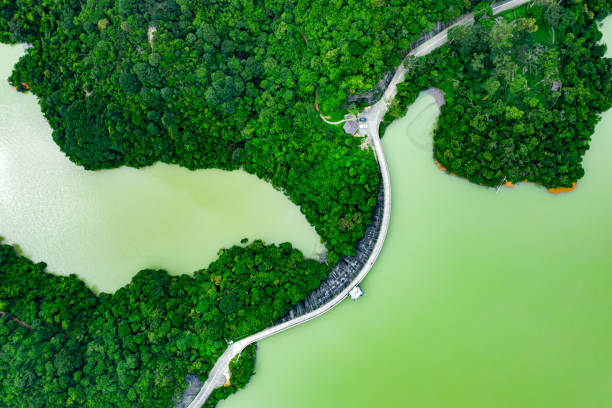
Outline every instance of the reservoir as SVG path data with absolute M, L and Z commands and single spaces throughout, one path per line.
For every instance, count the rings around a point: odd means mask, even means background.
M 612 272 L 612 189 L 610 185 L 610 159 L 612 155 L 612 110 L 605 113 L 592 138 L 591 147 L 584 157 L 585 175 L 573 193 L 554 195 L 531 183 L 496 192 L 444 174 L 432 163 L 431 134 L 440 111 L 430 96 L 424 96 L 411 106 L 406 116 L 389 127 L 382 142 L 390 169 L 393 198 L 390 230 L 380 258 L 361 286 L 366 294 L 356 302 L 347 300 L 326 315 L 260 342 L 255 376 L 247 387 L 218 406 L 222 408 L 339 408 L 403 407 L 426 408 L 548 408 L 605 407 L 612 401 Z M 603 29 L 607 43 L 612 45 L 612 17 L 606 18 Z
M 91 172 L 75 165 L 67 159 L 52 140 L 50 127 L 41 112 L 35 95 L 15 92 L 7 81 L 13 66 L 24 52 L 23 47 L 1 45 L 0 50 L 0 182 L 0 234 L 7 243 L 17 243 L 24 255 L 35 261 L 46 261 L 50 272 L 61 274 L 76 274 L 95 290 L 111 292 L 128 283 L 139 270 L 146 268 L 162 268 L 173 274 L 190 273 L 206 266 L 217 257 L 218 249 L 240 243 L 241 238 L 262 239 L 269 243 L 290 242 L 308 257 L 316 257 L 323 249 L 320 239 L 298 208 L 282 193 L 258 178 L 243 171 L 200 170 L 196 171 L 159 163 L 144 169 L 123 168 Z

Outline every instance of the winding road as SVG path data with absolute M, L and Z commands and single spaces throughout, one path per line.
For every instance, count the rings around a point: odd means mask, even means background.
M 328 120 L 320 113 L 320 116 L 323 121 L 328 124 L 333 125 L 338 125 L 348 121 L 356 119 L 356 118 L 353 114 L 352 117 L 343 119 L 342 120 L 333 122 Z
M 359 116 L 367 118 L 368 128 L 359 130 L 360 134 L 367 137 L 372 148 L 380 169 L 384 189 L 383 212 L 383 218 L 380 231 L 373 249 L 368 259 L 354 280 L 340 293 L 323 306 L 299 317 L 263 330 L 250 336 L 230 344 L 224 353 L 220 356 L 210 372 L 206 381 L 193 401 L 189 404 L 187 408 L 200 408 L 215 389 L 223 385 L 230 377 L 229 362 L 246 347 L 251 344 L 315 318 L 330 310 L 346 298 L 351 290 L 361 282 L 372 268 L 382 249 L 388 230 L 391 212 L 391 189 L 389 172 L 379 136 L 379 126 L 390 104 L 397 92 L 396 85 L 405 79 L 406 69 L 403 62 L 396 70 L 395 74 L 381 98 L 378 102 L 362 112 Z M 409 53 L 407 57 L 412 56 L 418 57 L 423 56 L 448 42 L 448 30 L 459 25 L 473 24 L 474 20 L 472 13 L 459 18 L 456 22 L 422 44 Z M 523 5 L 531 0 L 509 0 L 492 4 L 494 15 Z

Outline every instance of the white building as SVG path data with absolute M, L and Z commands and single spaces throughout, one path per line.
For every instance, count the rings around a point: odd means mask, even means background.
M 349 293 L 350 297 L 354 300 L 356 300 L 360 297 L 364 295 L 364 293 L 359 286 L 355 286 Z

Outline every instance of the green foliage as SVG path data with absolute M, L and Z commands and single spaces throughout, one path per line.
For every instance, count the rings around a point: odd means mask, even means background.
M 127 165 L 139 168 L 160 161 L 190 168 L 244 169 L 272 183 L 298 205 L 330 250 L 331 259 L 354 253 L 354 244 L 370 221 L 380 180 L 373 154 L 359 149 L 359 140 L 321 121 L 313 107 L 315 91 L 319 90 L 318 101 L 323 112 L 334 112 L 347 103 L 347 95 L 371 89 L 385 72 L 393 69 L 405 54 L 407 46 L 435 21 L 449 21 L 467 10 L 473 2 L 466 0 L 391 2 L 371 1 L 281 0 L 251 2 L 186 0 L 159 2 L 151 0 L 87 1 L 63 0 L 40 2 L 33 0 L 0 0 L 0 42 L 28 41 L 34 46 L 19 62 L 11 78 L 12 84 L 29 83 L 54 131 L 54 139 L 71 160 L 89 170 Z M 360 219 L 350 230 L 340 230 L 339 219 Z M 153 25 L 156 29 L 152 48 L 146 33 Z M 150 111 L 160 112 L 158 118 L 149 118 Z
M 593 16 L 598 19 L 604 18 L 606 16 L 612 11 L 612 0 L 586 0 L 584 1 L 590 13 L 593 13 Z
M 229 340 L 249 335 L 273 324 L 326 277 L 327 267 L 312 260 L 305 260 L 300 252 L 287 244 L 265 246 L 262 241 L 254 241 L 245 247 L 237 246 L 221 251 L 219 259 L 193 276 L 170 276 L 165 271 L 141 270 L 128 285 L 111 295 L 103 293 L 96 297 L 76 276 L 63 277 L 45 273 L 45 263 L 36 264 L 19 255 L 12 246 L 0 245 L 0 377 L 0 406 L 7 407 L 73 406 L 78 407 L 169 407 L 185 386 L 184 379 L 188 373 L 197 374 L 204 380 Z M 224 397 L 245 385 L 253 371 L 255 347 L 244 349 L 240 359 L 231 363 L 232 387 L 223 388 Z
M 582 160 L 600 113 L 612 107 L 612 60 L 604 58 L 605 46 L 598 44 L 601 37 L 592 13 L 581 3 L 572 1 L 561 6 L 550 1 L 541 1 L 538 6 L 529 7 L 524 15 L 515 19 L 510 11 L 504 20 L 496 22 L 484 17 L 474 26 L 460 27 L 450 32 L 451 42 L 425 58 L 408 60 L 411 67 L 404 82 L 398 86 L 398 99 L 385 118 L 385 124 L 404 114 L 407 107 L 417 96 L 420 90 L 433 86 L 444 91 L 448 103 L 443 106 L 438 128 L 434 131 L 434 156 L 448 171 L 482 185 L 497 186 L 504 177 L 510 182 L 531 181 L 550 187 L 568 187 L 583 176 Z
M 159 53 L 151 53 L 150 55 L 149 53 L 148 60 L 149 64 L 155 67 L 159 65 L 161 61 L 161 57 Z
M 382 75 L 399 63 L 410 43 L 435 21 L 449 21 L 467 10 L 475 1 L 412 2 L 293 0 L 262 2 L 139 1 L 127 0 L 73 1 L 0 0 L 0 42 L 27 42 L 33 45 L 17 65 L 9 81 L 23 91 L 25 82 L 36 96 L 53 129 L 53 139 L 72 161 L 90 170 L 126 165 L 140 168 L 161 161 L 191 168 L 245 169 L 285 192 L 298 206 L 326 243 L 330 264 L 351 253 L 371 218 L 380 179 L 372 154 L 359 148 L 359 140 L 321 122 L 313 105 L 316 90 L 322 111 L 338 111 L 350 94 L 371 89 Z M 167 407 L 184 387 L 183 379 L 188 372 L 204 378 L 230 339 L 237 339 L 271 325 L 324 280 L 328 267 L 305 258 L 288 244 L 265 246 L 260 240 L 221 251 L 218 260 L 191 276 L 170 276 L 164 271 L 144 270 L 115 294 L 94 295 L 76 276 L 62 277 L 46 273 L 44 263 L 34 264 L 4 244 L 0 246 L 0 398 L 1 406 Z M 599 113 L 610 106 L 610 63 L 604 59 L 593 17 L 604 15 L 610 10 L 610 0 L 592 0 L 551 8 L 547 5 L 530 8 L 524 21 L 493 23 L 488 4 L 481 4 L 478 25 L 453 31 L 453 43 L 424 59 L 415 61 L 385 122 L 403 112 L 420 90 L 433 84 L 445 91 L 447 99 L 434 140 L 435 157 L 451 171 L 482 184 L 495 185 L 503 175 L 512 181 L 527 179 L 549 186 L 567 185 L 583 175 L 580 163 Z M 214 391 L 207 407 L 245 385 L 254 369 L 254 346 L 232 363 L 233 385 Z M 155 25 L 154 51 L 148 42 L 147 28 Z M 548 91 L 554 80 L 563 83 L 561 91 Z
M 231 384 L 239 388 L 243 388 L 248 382 L 251 376 L 254 372 L 255 366 L 256 350 L 257 348 L 255 343 L 243 349 L 241 354 L 236 357 L 230 362 L 229 366 L 231 373 Z
M 236 296 L 232 293 L 226 295 L 220 300 L 219 304 L 219 308 L 223 313 L 228 315 L 233 313 L 237 310 L 238 306 L 238 300 Z
M 229 365 L 231 373 L 230 384 L 215 390 L 207 400 L 203 407 L 207 408 L 211 408 L 215 407 L 218 401 L 226 398 L 233 393 L 240 389 L 244 388 L 255 371 L 256 344 L 252 344 L 244 349 L 241 354 L 234 358 Z

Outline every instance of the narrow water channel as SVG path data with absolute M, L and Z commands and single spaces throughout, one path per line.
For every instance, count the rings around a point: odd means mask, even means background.
M 189 273 L 206 266 L 217 257 L 218 249 L 239 243 L 242 238 L 256 239 L 260 238 L 270 243 L 290 242 L 309 257 L 315 257 L 323 249 L 318 236 L 297 207 L 269 184 L 243 171 L 200 170 L 192 171 L 176 166 L 159 164 L 143 169 L 122 168 L 92 172 L 86 171 L 70 162 L 52 140 L 50 127 L 41 112 L 34 95 L 15 92 L 6 81 L 13 66 L 24 52 L 21 46 L 0 45 L 0 234 L 7 243 L 17 243 L 25 255 L 36 261 L 46 261 L 51 272 L 62 274 L 76 273 L 97 291 L 114 291 L 128 282 L 142 268 L 163 268 L 174 274 Z
M 383 143 L 390 168 L 393 194 L 391 228 L 381 256 L 362 285 L 367 295 L 355 302 L 347 300 L 327 315 L 260 342 L 256 374 L 248 387 L 219 405 L 223 408 L 307 408 L 370 407 L 568 408 L 609 406 L 612 399 L 612 299 L 609 294 L 612 289 L 612 190 L 610 186 L 610 158 L 612 154 L 612 109 L 603 115 L 584 160 L 586 175 L 573 193 L 555 196 L 534 185 L 521 185 L 498 193 L 444 174 L 432 163 L 431 134 L 439 111 L 432 98 L 426 95 L 413 104 L 405 117 L 388 128 Z M 612 17 L 604 21 L 605 40 L 612 46 Z

